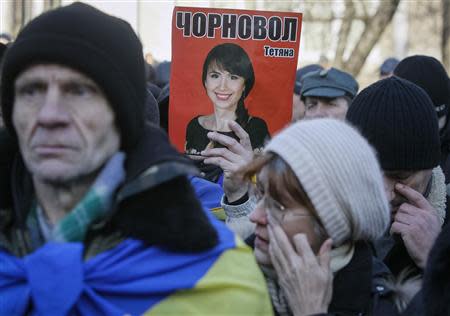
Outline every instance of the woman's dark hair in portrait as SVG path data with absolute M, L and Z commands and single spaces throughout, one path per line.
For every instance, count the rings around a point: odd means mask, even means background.
M 204 86 L 210 65 L 215 65 L 218 69 L 227 71 L 231 74 L 237 75 L 244 78 L 245 82 L 245 88 L 236 108 L 236 122 L 240 124 L 244 129 L 249 119 L 248 111 L 245 106 L 244 100 L 249 94 L 255 82 L 255 77 L 253 67 L 249 57 L 243 48 L 238 45 L 230 43 L 226 43 L 215 46 L 208 54 L 203 65 L 202 81 Z

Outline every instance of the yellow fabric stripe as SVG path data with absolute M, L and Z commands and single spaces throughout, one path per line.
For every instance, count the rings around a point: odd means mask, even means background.
M 271 304 L 264 278 L 256 263 L 251 249 L 244 245 L 242 241 L 237 240 L 238 247 L 225 252 L 198 283 L 194 289 L 183 291 L 179 291 L 161 302 L 145 313 L 146 316 L 161 315 L 243 315 L 247 316 L 254 315 L 273 315 Z
M 218 219 L 225 222 L 226 216 L 225 212 L 222 207 L 215 207 L 217 208 L 212 208 L 211 210 L 214 216 Z

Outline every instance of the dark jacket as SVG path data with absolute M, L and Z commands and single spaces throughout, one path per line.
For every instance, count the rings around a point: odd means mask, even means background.
M 423 284 L 422 288 L 415 296 L 402 315 L 407 316 L 441 316 L 450 315 L 450 226 L 445 225 L 437 239 L 430 253 L 424 273 L 423 278 Z
M 389 316 L 398 314 L 392 302 L 391 297 L 392 292 L 385 286 L 385 279 L 389 272 L 382 262 L 374 257 L 368 244 L 364 242 L 358 242 L 355 246 L 355 251 L 352 259 L 348 265 L 336 273 L 333 280 L 333 295 L 331 303 L 329 307 L 329 313 L 324 315 L 354 316 L 361 315 Z
M 445 177 L 445 182 L 447 185 L 450 181 L 450 121 L 449 123 L 450 117 L 447 117 L 447 121 L 445 126 L 444 127 L 440 132 L 441 150 L 441 154 L 440 165 L 443 170 Z
M 161 129 L 148 124 L 136 147 L 127 154 L 125 166 L 126 179 L 117 194 L 112 215 L 89 228 L 84 242 L 86 251 L 90 256 L 108 249 L 127 237 L 139 239 L 150 245 L 157 245 L 171 250 L 184 252 L 205 250 L 214 247 L 217 242 L 217 234 L 204 213 L 195 195 L 186 175 L 196 173 L 196 169 L 170 145 L 165 134 Z M 25 222 L 34 196 L 31 178 L 24 165 L 21 156 L 17 153 L 3 160 L 0 177 L 3 198 L 0 207 L 0 246 L 6 248 L 18 256 L 23 256 L 33 251 Z M 13 148 L 2 130 L 3 144 L 7 144 L 9 149 Z M 112 242 L 107 238 L 114 235 L 122 237 Z
M 422 292 L 424 309 L 425 311 L 424 315 L 431 316 L 438 316 L 450 315 L 450 226 L 446 225 L 441 232 L 436 241 L 430 253 L 424 275 L 424 280 Z

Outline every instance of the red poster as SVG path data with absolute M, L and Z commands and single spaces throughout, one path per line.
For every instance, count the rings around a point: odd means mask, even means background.
M 211 130 L 227 133 L 227 120 L 236 120 L 249 133 L 254 150 L 261 149 L 265 140 L 275 132 L 290 122 L 292 111 L 292 97 L 299 50 L 302 17 L 301 13 L 291 13 L 241 10 L 176 7 L 173 12 L 172 27 L 172 59 L 170 89 L 169 124 L 169 137 L 180 151 L 195 155 L 208 146 L 214 146 L 206 139 L 206 133 Z

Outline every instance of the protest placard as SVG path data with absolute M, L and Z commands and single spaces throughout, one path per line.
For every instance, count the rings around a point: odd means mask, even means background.
M 169 123 L 169 137 L 180 151 L 197 156 L 203 149 L 217 146 L 206 137 L 207 131 L 214 130 L 233 136 L 226 123 L 226 119 L 235 119 L 249 133 L 253 149 L 260 150 L 269 136 L 290 122 L 292 111 L 292 97 L 299 50 L 302 15 L 297 13 L 182 7 L 176 7 L 173 12 L 172 31 L 172 60 L 170 90 Z

